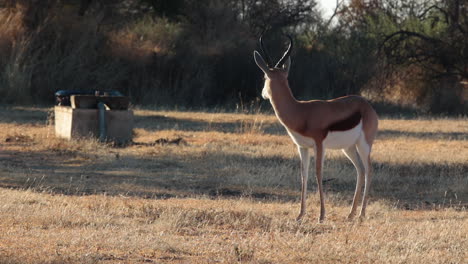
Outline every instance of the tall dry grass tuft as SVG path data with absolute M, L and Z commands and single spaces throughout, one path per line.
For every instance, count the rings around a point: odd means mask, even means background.
M 119 16 L 113 19 L 93 15 L 77 16 L 76 9 L 66 7 L 60 8 L 52 7 L 37 11 L 40 20 L 25 22 L 34 8 L 0 8 L 0 21 L 4 22 L 0 27 L 0 53 L 4 59 L 0 64 L 0 103 L 28 104 L 33 103 L 52 103 L 54 91 L 65 89 L 82 90 L 100 90 L 115 89 L 129 95 L 134 103 L 149 104 L 172 105 L 176 104 L 194 106 L 219 105 L 225 103 L 235 103 L 239 89 L 251 99 L 255 93 L 247 83 L 255 83 L 256 76 L 245 75 L 245 71 L 253 68 L 249 60 L 245 60 L 249 49 L 244 48 L 245 43 L 253 47 L 253 43 L 242 27 L 237 32 L 243 37 L 229 36 L 219 38 L 225 27 L 204 19 L 202 24 L 184 23 L 161 18 L 154 18 L 148 14 L 140 16 Z M 218 18 L 222 19 L 222 25 L 232 24 L 233 11 L 219 4 L 216 9 Z M 206 8 L 193 4 L 197 12 L 207 12 Z M 208 31 L 200 34 L 201 29 Z
M 463 114 L 467 112 L 468 108 L 468 99 L 464 94 L 464 89 L 463 80 L 453 76 L 439 77 L 435 80 L 429 77 L 427 72 L 423 68 L 415 66 L 410 66 L 405 69 L 402 69 L 395 72 L 386 73 L 375 76 L 366 84 L 362 91 L 363 94 L 374 102 L 403 107 L 397 112 L 401 112 L 405 109 L 408 111 L 435 114 Z M 395 110 L 391 111 L 389 109 L 385 112 L 396 112 Z
M 0 19 L 3 23 L 0 30 L 1 50 L 4 59 L 0 66 L 0 82 L 2 86 L 0 93 L 3 103 L 23 104 L 52 102 L 54 92 L 61 89 L 80 90 L 100 90 L 113 89 L 127 78 L 127 69 L 120 59 L 116 58 L 105 52 L 110 44 L 105 36 L 97 31 L 98 21 L 92 18 L 87 18 L 82 21 L 75 19 L 69 13 L 57 14 L 51 14 L 47 17 L 36 27 L 32 29 L 25 29 L 21 24 L 22 10 L 0 12 Z
M 22 17 L 20 13 L 16 12 L 12 12 L 6 9 L 0 9 L 0 50 L 2 58 L 7 57 L 11 50 L 12 45 L 14 41 L 13 40 L 17 39 L 24 31 L 21 21 Z

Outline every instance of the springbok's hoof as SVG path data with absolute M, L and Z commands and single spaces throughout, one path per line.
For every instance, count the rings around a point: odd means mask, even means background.
M 304 214 L 300 214 L 296 219 L 297 222 L 302 222 L 302 221 Z
M 319 223 L 323 223 L 325 221 L 326 217 L 322 216 L 320 216 L 318 220 Z

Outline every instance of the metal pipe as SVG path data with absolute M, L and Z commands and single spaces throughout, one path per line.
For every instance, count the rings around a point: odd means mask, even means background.
M 99 116 L 99 138 L 100 142 L 104 142 L 106 139 L 106 133 L 107 135 L 105 120 L 105 116 L 106 106 L 103 102 L 99 102 L 98 104 Z

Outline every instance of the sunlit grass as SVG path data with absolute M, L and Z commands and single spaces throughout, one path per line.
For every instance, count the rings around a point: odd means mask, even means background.
M 383 119 L 380 123 L 380 133 L 374 147 L 373 156 L 375 176 L 366 220 L 346 221 L 355 184 L 355 170 L 339 151 L 328 151 L 325 172 L 327 219 L 323 224 L 317 223 L 319 202 L 315 192 L 315 180 L 312 174 L 307 218 L 300 224 L 294 220 L 299 210 L 299 163 L 295 147 L 272 115 L 258 113 L 250 114 L 136 110 L 134 145 L 116 147 L 90 139 L 70 141 L 55 138 L 51 122 L 47 121 L 48 109 L 40 108 L 0 109 L 0 187 L 0 259 L 0 263 L 274 263 L 462 263 L 468 258 L 464 248 L 468 248 L 467 188 L 468 124 L 466 119 L 419 119 L 407 120 Z M 160 138 L 183 138 L 181 144 L 154 144 Z

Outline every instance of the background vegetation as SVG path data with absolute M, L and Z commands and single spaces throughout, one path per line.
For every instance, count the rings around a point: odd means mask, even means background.
M 384 0 L 339 2 L 332 17 L 322 17 L 314 0 L 206 0 L 202 3 L 194 0 L 163 1 L 159 0 L 2 0 L 0 4 L 0 103 L 29 104 L 49 104 L 53 102 L 53 92 L 63 89 L 77 89 L 96 90 L 117 89 L 130 96 L 135 104 L 194 107 L 232 106 L 253 102 L 259 96 L 263 77 L 253 62 L 252 51 L 257 48 L 257 39 L 264 31 L 268 50 L 278 59 L 285 44 L 281 33 L 291 34 L 296 42 L 290 79 L 294 92 L 299 99 L 320 99 L 359 93 L 378 103 L 407 107 L 420 112 L 458 114 L 467 112 L 468 46 L 468 8 L 465 0 Z

